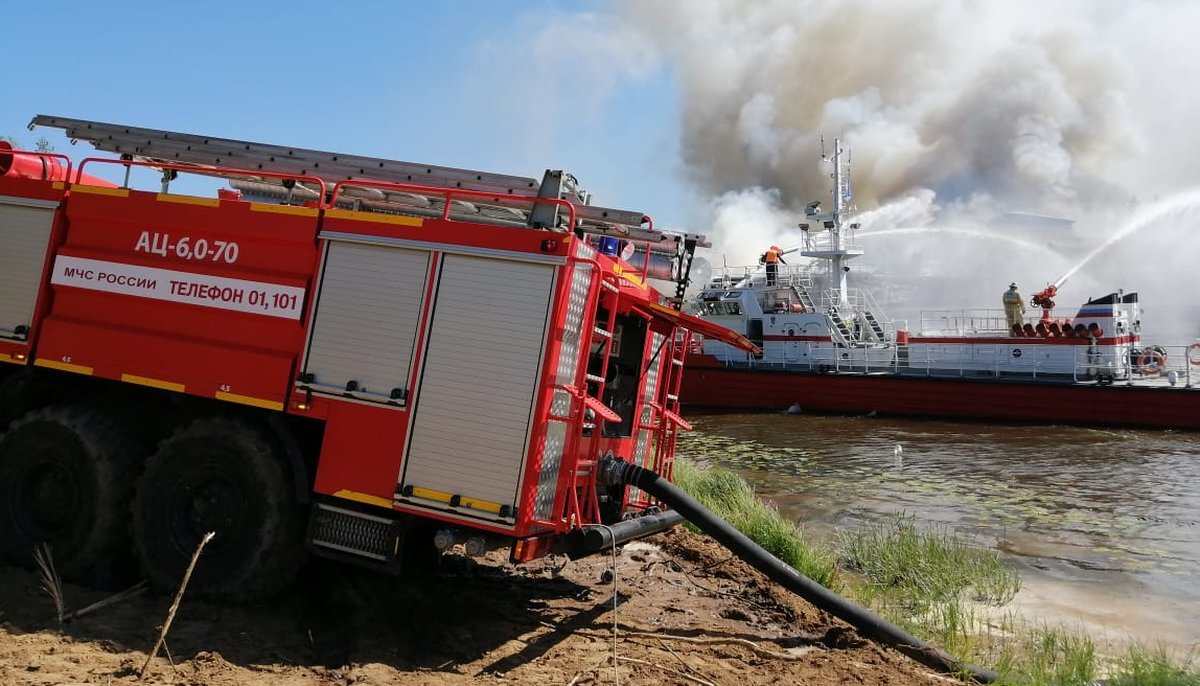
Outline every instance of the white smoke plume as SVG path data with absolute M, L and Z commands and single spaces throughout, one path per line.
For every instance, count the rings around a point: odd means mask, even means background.
M 754 185 L 779 189 L 784 205 L 797 209 L 828 185 L 815 161 L 823 138 L 841 137 L 853 151 L 856 201 L 867 208 L 915 188 L 932 188 L 944 205 L 983 191 L 999 203 L 1055 214 L 1074 209 L 1079 203 L 1111 198 L 1118 185 L 1111 180 L 1110 163 L 1136 151 L 1141 135 L 1128 106 L 1133 74 L 1112 40 L 1125 31 L 1126 3 L 1084 0 L 984 2 L 969 0 L 714 0 L 686 3 L 631 0 L 622 6 L 629 25 L 645 27 L 668 57 L 681 83 L 685 161 L 695 180 L 714 194 Z
M 725 192 L 710 201 L 711 224 L 703 231 L 713 243 L 713 267 L 732 266 L 736 270 L 748 265 L 753 266 L 768 246 L 775 245 L 785 249 L 797 246 L 800 242 L 797 225 L 800 214 L 781 206 L 781 195 L 778 189 L 755 187 Z
M 1001 2 L 965 0 L 617 0 L 622 20 L 657 46 L 675 76 L 682 99 L 681 150 L 688 177 L 700 191 L 714 197 L 711 233 L 717 255 L 749 260 L 767 245 L 788 241 L 806 202 L 829 199 L 829 168 L 818 163 L 823 141 L 828 153 L 836 136 L 852 154 L 853 203 L 872 221 L 862 229 L 950 227 L 951 233 L 931 231 L 923 248 L 918 233 L 902 234 L 915 262 L 898 266 L 899 252 L 887 250 L 891 268 L 913 272 L 929 269 L 991 279 L 970 289 L 995 301 L 1009 280 L 1020 278 L 1027 293 L 1049 284 L 1126 224 L 1133 208 L 1200 185 L 1200 166 L 1194 162 L 1198 100 L 1186 80 L 1200 68 L 1200 43 L 1193 34 L 1200 21 L 1200 3 L 1171 0 L 1008 0 Z M 1065 304 L 1121 287 L 1166 290 L 1161 272 L 1149 267 L 1132 276 L 1142 284 L 1116 284 L 1095 271 L 1112 262 L 1100 256 L 1065 285 L 1058 302 Z M 1200 207 L 1178 216 L 1171 229 L 1146 227 L 1137 239 L 1163 253 L 1200 219 Z M 995 226 L 996 216 L 1016 212 L 1063 217 L 1075 225 Z M 981 232 L 1003 235 L 1010 242 L 970 239 Z M 1200 283 L 1179 285 L 1174 290 L 1195 292 Z

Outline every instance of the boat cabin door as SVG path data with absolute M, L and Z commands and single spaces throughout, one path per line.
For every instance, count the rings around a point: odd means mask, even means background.
M 784 342 L 784 356 L 785 362 L 799 362 L 801 354 L 800 347 L 801 343 L 797 338 L 797 326 L 794 324 L 788 324 L 784 332 L 787 338 Z
M 760 318 L 751 318 L 747 320 L 747 328 L 746 337 L 752 342 L 761 350 L 763 347 L 763 320 Z M 754 359 L 762 359 L 762 352 L 754 355 Z

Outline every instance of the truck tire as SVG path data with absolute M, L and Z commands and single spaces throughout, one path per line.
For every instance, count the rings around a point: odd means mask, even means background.
M 0 431 L 4 431 L 7 425 L 34 410 L 61 402 L 60 398 L 69 397 L 79 398 L 78 389 L 69 389 L 69 380 L 40 368 L 24 367 L 0 381 Z
M 127 513 L 140 451 L 115 419 L 98 409 L 81 406 L 57 406 L 36 410 L 15 421 L 0 440 L 0 558 L 19 565 L 32 566 L 34 545 L 47 542 L 57 571 L 64 578 L 106 588 L 126 582 L 136 567 L 130 554 Z
M 267 432 L 233 419 L 197 419 L 164 441 L 149 460 L 138 483 L 133 508 L 133 533 L 135 554 L 148 581 L 162 591 L 176 590 L 193 554 L 206 531 L 216 533 L 199 558 L 187 588 L 190 595 L 243 603 L 275 594 L 293 581 L 303 555 L 303 520 L 283 454 Z

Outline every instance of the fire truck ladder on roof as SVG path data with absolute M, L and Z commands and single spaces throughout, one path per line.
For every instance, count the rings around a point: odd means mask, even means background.
M 88 141 L 97 149 L 148 162 L 196 165 L 196 173 L 236 178 L 223 167 L 316 177 L 330 184 L 357 179 L 452 190 L 463 189 L 494 194 L 492 198 L 453 199 L 452 217 L 485 223 L 529 226 L 533 228 L 567 231 L 573 228 L 591 233 L 659 244 L 668 234 L 655 230 L 645 213 L 589 205 L 590 194 L 582 190 L 574 176 L 560 170 L 547 170 L 542 180 L 463 169 L 328 152 L 38 114 L 28 127 L 43 126 L 62 129 L 74 141 Z M 407 189 L 394 191 L 363 187 L 355 200 L 355 208 L 423 216 L 441 216 L 447 195 Z M 320 200 L 315 188 L 263 177 L 243 178 L 231 179 L 230 185 L 248 194 L 275 199 Z M 565 227 L 557 205 L 533 202 L 538 198 L 560 198 L 575 204 L 578 227 Z M 697 240 L 701 248 L 709 245 L 702 235 L 682 234 L 677 239 Z

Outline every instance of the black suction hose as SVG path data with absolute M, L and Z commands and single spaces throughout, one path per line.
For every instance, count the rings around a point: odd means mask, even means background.
M 739 557 L 774 581 L 821 609 L 847 622 L 869 638 L 892 646 L 900 652 L 928 666 L 946 673 L 966 674 L 980 683 L 993 683 L 1000 677 L 995 672 L 958 661 L 937 648 L 914 636 L 867 609 L 836 594 L 798 572 L 762 548 L 673 484 L 652 471 L 622 460 L 606 459 L 602 465 L 602 477 L 610 483 L 624 483 L 642 489 L 679 513 Z

